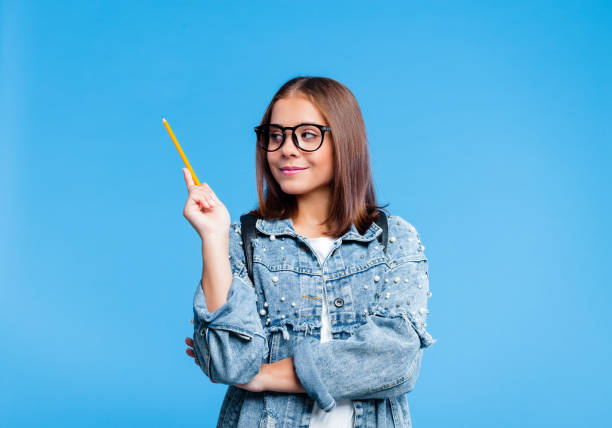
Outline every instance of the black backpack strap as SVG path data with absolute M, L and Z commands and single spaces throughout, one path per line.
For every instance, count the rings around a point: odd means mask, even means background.
M 255 239 L 257 233 L 255 225 L 257 219 L 252 213 L 247 213 L 240 216 L 241 225 L 241 233 L 245 258 L 245 262 L 248 274 L 254 286 L 255 284 L 253 277 L 253 252 L 251 243 L 251 239 Z
M 386 214 L 382 210 L 378 210 L 378 215 L 375 221 L 378 226 L 382 228 L 382 233 L 377 237 L 383 248 L 385 255 L 387 254 L 388 230 L 388 220 Z

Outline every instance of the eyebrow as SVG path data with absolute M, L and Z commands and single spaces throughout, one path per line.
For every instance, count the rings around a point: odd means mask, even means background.
M 302 125 L 313 125 L 326 126 L 330 126 L 328 125 L 312 122 L 301 122 L 303 123 L 299 123 L 291 127 L 296 127 Z M 271 125 L 275 125 L 281 127 L 286 128 L 288 127 L 277 123 L 268 123 Z

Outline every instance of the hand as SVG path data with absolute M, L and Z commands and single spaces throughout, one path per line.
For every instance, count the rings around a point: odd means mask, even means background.
M 265 372 L 262 370 L 265 364 L 262 364 L 260 370 L 248 383 L 244 384 L 237 384 L 233 385 L 243 389 L 253 392 L 259 392 L 266 391 L 267 387 L 265 383 Z
M 203 240 L 207 236 L 221 233 L 227 235 L 230 225 L 230 215 L 226 207 L 217 197 L 207 183 L 202 183 L 199 185 L 195 185 L 193 178 L 188 168 L 183 168 L 184 178 L 188 189 L 189 195 L 183 210 L 183 214 Z
M 195 354 L 193 349 L 194 345 L 192 338 L 188 337 L 185 338 L 185 343 L 190 347 L 186 349 L 186 354 L 195 359 L 194 360 L 195 364 L 199 366 L 199 362 L 196 355 Z M 210 380 L 214 383 L 218 383 L 212 380 L 212 379 Z
M 194 344 L 193 340 L 189 337 L 185 337 L 185 343 L 191 348 L 187 348 L 186 351 L 187 355 L 191 356 L 194 360 L 195 364 L 199 366 L 199 362 L 193 350 Z

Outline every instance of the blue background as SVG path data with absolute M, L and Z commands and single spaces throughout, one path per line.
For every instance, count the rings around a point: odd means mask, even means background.
M 360 103 L 368 131 L 378 201 L 417 227 L 429 259 L 431 296 L 428 329 L 438 342 L 426 351 L 417 388 L 408 395 L 415 427 L 476 427 L 609 426 L 609 386 L 611 382 L 610 257 L 612 70 L 612 8 L 609 2 L 518 1 L 507 4 L 484 2 L 387 3 L 355 2 L 123 2 L 106 0 L 86 2 L 2 1 L 1 10 L 0 242 L 0 340 L 0 423 L 9 426 L 171 427 L 214 426 L 226 386 L 211 383 L 185 352 L 184 338 L 192 333 L 192 299 L 201 270 L 200 239 L 181 213 L 187 196 L 180 159 L 160 119 L 166 116 L 201 181 L 207 181 L 227 206 L 233 222 L 255 205 L 254 130 L 276 89 L 296 75 L 329 76 L 349 86 Z

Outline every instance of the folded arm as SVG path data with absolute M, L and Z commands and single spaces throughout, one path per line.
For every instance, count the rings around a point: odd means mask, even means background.
M 366 322 L 358 327 L 349 338 L 322 343 L 315 337 L 307 336 L 295 345 L 293 356 L 296 374 L 307 393 L 325 411 L 333 410 L 338 399 L 360 399 L 385 398 L 402 394 L 413 390 L 420 371 L 424 347 L 428 347 L 436 341 L 425 329 L 426 323 L 428 293 L 427 260 L 419 243 L 418 249 L 408 254 L 399 254 L 391 264 L 392 268 L 385 272 L 378 289 L 380 298 L 371 306 Z M 415 229 L 403 228 L 416 234 Z

